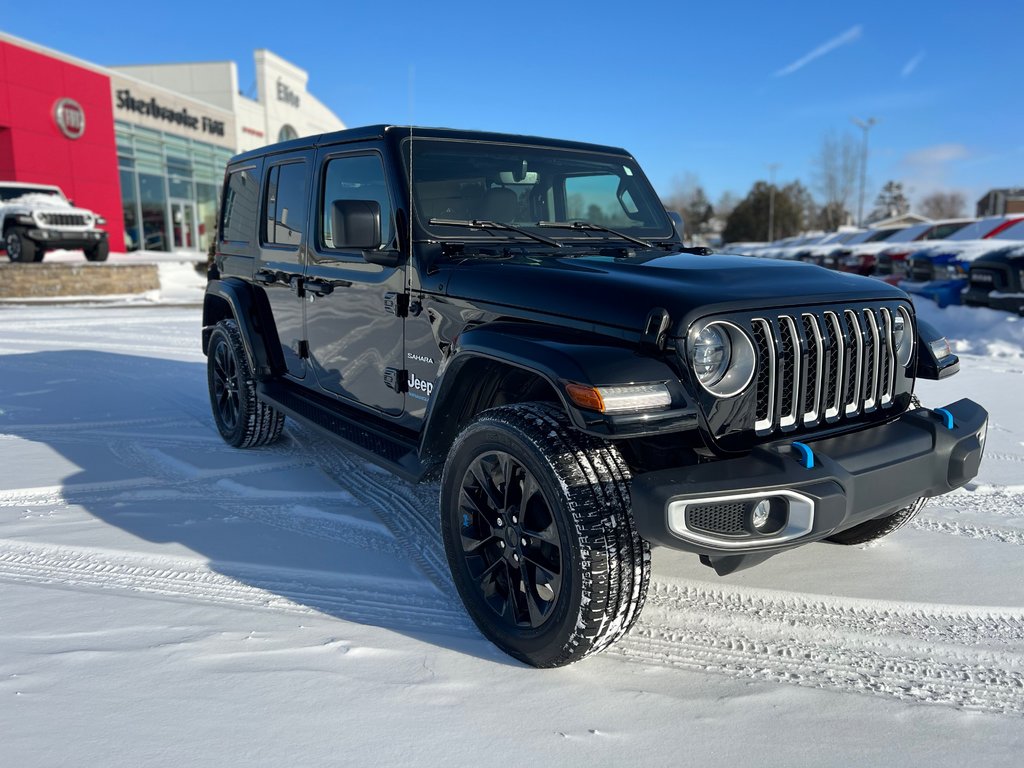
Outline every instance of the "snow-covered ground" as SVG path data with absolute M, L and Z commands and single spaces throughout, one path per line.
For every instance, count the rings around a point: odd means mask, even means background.
M 197 309 L 165 306 L 24 307 L 0 306 L 0 766 L 681 765 L 879 766 L 1020 765 L 1024 735 L 1024 419 L 1019 403 L 1024 380 L 1024 323 L 975 310 L 918 310 L 949 333 L 964 353 L 961 375 L 918 387 L 925 403 L 938 406 L 968 395 L 988 406 L 993 420 L 981 476 L 969 488 L 930 503 L 912 526 L 872 546 L 811 545 L 776 557 L 759 567 L 720 579 L 690 556 L 656 549 L 652 592 L 638 627 L 611 652 L 565 669 L 538 672 L 513 662 L 484 641 L 465 616 L 449 581 L 435 525 L 436 487 L 408 485 L 290 422 L 284 442 L 262 451 L 236 451 L 221 443 L 209 416 Z

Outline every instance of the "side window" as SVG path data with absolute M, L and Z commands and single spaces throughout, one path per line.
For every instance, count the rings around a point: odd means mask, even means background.
M 391 203 L 386 183 L 381 158 L 375 154 L 336 158 L 328 161 L 326 168 L 323 194 L 321 202 L 321 236 L 323 247 L 330 249 L 335 247 L 332 235 L 331 206 L 334 200 L 373 200 L 380 205 L 382 247 L 389 247 L 394 237 L 394 229 Z
M 306 219 L 306 164 L 301 162 L 274 166 L 268 176 L 264 209 L 266 217 L 263 238 L 264 244 L 273 245 L 298 246 L 301 242 Z
M 628 191 L 623 193 L 621 202 L 617 195 L 621 181 L 619 175 L 609 174 L 573 176 L 564 179 L 568 220 L 581 219 L 595 223 L 616 226 L 636 226 L 630 215 L 638 210 Z
M 258 186 L 256 178 L 251 169 L 231 172 L 226 180 L 221 227 L 221 240 L 246 243 L 252 239 L 255 229 L 257 216 Z

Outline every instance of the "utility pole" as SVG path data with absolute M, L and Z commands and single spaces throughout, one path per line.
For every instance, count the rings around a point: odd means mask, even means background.
M 774 226 L 774 208 L 775 186 L 775 173 L 780 164 L 778 163 L 772 163 L 767 166 L 769 170 L 770 174 L 769 201 L 768 235 L 767 242 L 773 242 Z
M 868 151 L 868 134 L 870 130 L 877 122 L 875 118 L 870 117 L 865 121 L 856 118 L 852 118 L 852 122 L 857 126 L 861 128 L 863 132 L 863 137 L 861 159 L 859 200 L 858 211 L 858 226 L 863 227 L 864 218 L 863 216 L 866 174 L 867 157 Z

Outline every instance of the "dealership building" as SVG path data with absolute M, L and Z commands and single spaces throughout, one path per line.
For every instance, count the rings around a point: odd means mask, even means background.
M 343 129 L 343 122 L 307 91 L 308 73 L 265 49 L 255 51 L 255 83 L 247 95 L 240 90 L 237 65 L 232 61 L 103 67 L 0 32 L 0 179 L 58 185 L 74 203 L 106 217 L 111 250 L 206 250 L 215 230 L 224 166 L 231 155 L 285 139 Z

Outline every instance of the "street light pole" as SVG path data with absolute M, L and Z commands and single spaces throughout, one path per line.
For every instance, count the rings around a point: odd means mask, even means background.
M 769 205 L 768 236 L 767 241 L 770 243 L 774 241 L 773 233 L 774 231 L 774 208 L 775 186 L 775 172 L 779 165 L 778 163 L 767 164 L 770 172 Z
M 877 122 L 875 118 L 870 117 L 865 121 L 856 118 L 852 118 L 852 122 L 863 130 L 863 136 L 861 157 L 860 180 L 858 215 L 858 226 L 863 227 L 864 219 L 863 213 L 868 145 L 868 135 L 869 131 Z

